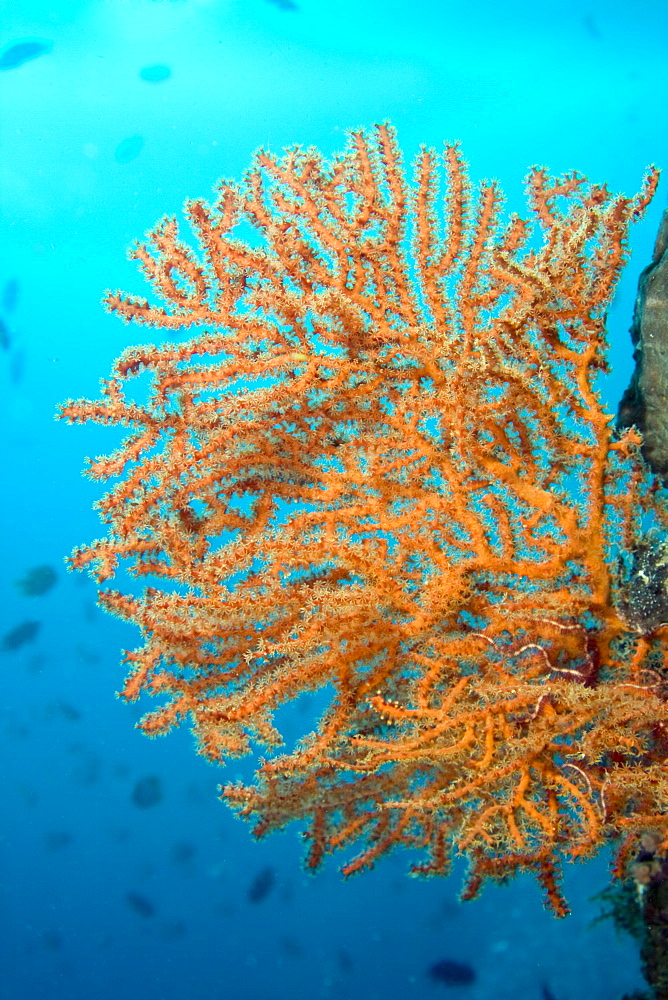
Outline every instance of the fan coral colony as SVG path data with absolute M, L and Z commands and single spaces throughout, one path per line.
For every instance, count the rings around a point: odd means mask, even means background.
M 114 292 L 105 304 L 124 319 L 173 335 L 169 344 L 126 349 L 97 401 L 68 401 L 60 410 L 65 420 L 129 427 L 132 433 L 114 454 L 90 461 L 92 478 L 118 481 L 97 505 L 109 534 L 72 555 L 71 566 L 90 569 L 102 584 L 123 569 L 147 584 L 129 593 L 100 589 L 101 606 L 140 627 L 144 645 L 125 655 L 130 671 L 121 695 L 130 702 L 147 692 L 161 701 L 139 724 L 152 737 L 190 719 L 201 754 L 214 763 L 267 747 L 252 784 L 227 784 L 222 796 L 263 835 L 296 820 L 304 825 L 310 869 L 335 850 L 346 851 L 345 873 L 357 872 L 400 845 L 411 852 L 415 874 L 444 874 L 455 852 L 471 862 L 465 898 L 475 896 L 483 881 L 532 870 L 557 915 L 568 911 L 559 886 L 560 865 L 616 840 L 618 875 L 646 832 L 668 842 L 665 617 L 667 499 L 641 457 L 638 430 L 618 431 L 595 386 L 606 366 L 605 313 L 626 257 L 628 225 L 642 215 L 659 181 L 652 168 L 636 198 L 617 196 L 574 173 L 557 180 L 534 168 L 527 179 L 532 222 L 513 216 L 503 223 L 498 185 L 484 183 L 473 199 L 459 148 L 421 149 L 409 184 L 392 129 L 351 133 L 346 151 L 328 162 L 314 149 L 293 148 L 279 158 L 260 150 L 242 183 L 221 183 L 215 205 L 193 200 L 185 207 L 200 250 L 182 243 L 175 219 L 165 218 L 132 252 L 162 304 Z M 320 692 L 324 714 L 292 752 L 282 751 L 276 709 L 308 692 Z M 195 339 L 175 341 L 192 327 Z

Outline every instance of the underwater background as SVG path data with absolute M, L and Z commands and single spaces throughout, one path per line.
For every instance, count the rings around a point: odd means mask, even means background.
M 566 869 L 565 888 L 573 913 L 561 922 L 545 911 L 539 887 L 524 876 L 503 887 L 487 886 L 478 901 L 460 904 L 461 871 L 429 882 L 405 877 L 410 859 L 398 853 L 368 873 L 343 882 L 333 859 L 315 877 L 304 874 L 298 829 L 261 842 L 217 800 L 217 786 L 247 772 L 245 761 L 217 770 L 195 755 L 186 729 L 151 742 L 132 727 L 144 709 L 114 699 L 123 677 L 122 651 L 138 644 L 136 630 L 99 612 L 93 582 L 65 571 L 64 556 L 102 533 L 92 504 L 104 488 L 81 477 L 84 455 L 111 452 L 120 434 L 102 427 L 73 428 L 53 422 L 56 405 L 69 397 L 94 397 L 114 358 L 130 344 L 151 340 L 151 331 L 126 326 L 99 305 L 106 288 L 145 295 L 146 287 L 126 249 L 165 214 L 179 214 L 185 197 L 209 197 L 218 178 L 240 178 L 255 149 L 313 144 L 329 155 L 343 149 L 346 130 L 390 120 L 409 164 L 421 145 L 460 140 L 474 180 L 498 178 L 511 211 L 524 211 L 523 178 L 535 163 L 557 174 L 573 169 L 628 195 L 637 191 L 649 162 L 668 169 L 668 7 L 663 0 L 568 0 L 564 2 L 391 0 L 4 0 L 0 4 L 0 393 L 3 463 L 0 605 L 1 874 L 0 997 L 10 1000 L 103 1000 L 146 997 L 156 1000 L 406 1000 L 443 997 L 500 1000 L 613 1000 L 642 985 L 636 947 L 607 921 L 594 923 L 602 905 L 591 898 L 608 884 L 608 856 Z M 613 370 L 602 386 L 613 412 L 633 368 L 629 326 L 639 274 L 648 261 L 667 192 L 665 179 L 645 219 L 631 231 L 632 254 L 608 318 Z

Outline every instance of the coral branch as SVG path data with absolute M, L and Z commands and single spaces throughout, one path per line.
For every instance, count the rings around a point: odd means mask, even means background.
M 132 436 L 111 456 L 91 463 L 93 477 L 117 480 L 98 505 L 108 536 L 74 555 L 71 563 L 109 581 L 120 568 L 152 585 L 129 594 L 101 590 L 103 606 L 140 626 L 144 646 L 127 654 L 126 700 L 148 693 L 162 702 L 141 724 L 151 736 L 189 718 L 202 753 L 217 763 L 264 745 L 269 752 L 251 786 L 229 785 L 223 796 L 263 834 L 297 820 L 308 825 L 310 867 L 334 851 L 360 846 L 343 871 L 359 871 L 399 845 L 427 854 L 416 873 L 444 873 L 454 849 L 471 858 L 470 897 L 483 882 L 524 869 L 535 872 L 557 914 L 567 911 L 557 883 L 560 861 L 592 854 L 606 840 L 651 829 L 666 837 L 665 629 L 650 617 L 634 582 L 650 562 L 642 556 L 666 535 L 667 503 L 643 464 L 637 431 L 616 434 L 595 382 L 606 361 L 604 314 L 627 253 L 627 226 L 642 214 L 657 184 L 652 170 L 637 198 L 618 197 L 574 174 L 556 180 L 536 168 L 527 180 L 532 218 L 503 221 L 500 190 L 487 183 L 473 199 L 460 151 L 421 150 L 408 183 L 393 130 L 383 125 L 373 133 L 353 133 L 346 151 L 328 163 L 315 149 L 290 149 L 281 159 L 261 150 L 242 183 L 222 183 L 215 203 L 191 202 L 186 208 L 200 247 L 195 252 L 182 241 L 175 219 L 163 220 L 133 252 L 161 304 L 112 293 L 106 305 L 124 319 L 168 331 L 197 326 L 195 340 L 126 350 L 98 401 L 67 402 L 61 417 L 130 427 Z M 308 690 L 330 701 L 312 732 L 291 753 L 281 753 L 275 711 Z M 142 375 L 144 391 L 132 398 L 132 380 Z M 247 244 L 237 227 L 255 230 Z

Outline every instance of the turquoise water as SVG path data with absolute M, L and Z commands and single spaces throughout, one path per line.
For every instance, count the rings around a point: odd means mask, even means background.
M 569 870 L 565 885 L 574 915 L 560 922 L 544 912 L 540 892 L 529 879 L 485 891 L 476 903 L 459 904 L 460 871 L 447 880 L 424 882 L 406 879 L 407 859 L 397 854 L 373 872 L 343 883 L 333 862 L 314 878 L 301 872 L 302 847 L 296 829 L 260 844 L 216 799 L 216 787 L 243 771 L 234 763 L 219 772 L 194 755 L 186 732 L 151 742 L 132 728 L 140 712 L 113 699 L 123 677 L 119 651 L 137 645 L 135 630 L 97 611 L 93 583 L 65 573 L 63 556 L 102 533 L 91 505 L 101 488 L 80 477 L 84 455 L 111 451 L 119 433 L 98 427 L 70 428 L 52 421 L 56 405 L 68 397 L 96 396 L 99 382 L 122 349 L 149 337 L 104 312 L 99 301 L 107 288 L 145 294 L 145 286 L 125 251 L 164 214 L 178 214 L 186 197 L 209 197 L 216 179 L 240 177 L 258 146 L 316 145 L 330 155 L 343 148 L 346 130 L 390 119 L 409 163 L 420 145 L 459 140 L 475 181 L 498 178 L 511 211 L 523 208 L 523 178 L 534 163 L 560 174 L 573 168 L 630 196 L 650 163 L 668 167 L 668 9 L 662 0 L 580 3 L 489 3 L 268 0 L 5 0 L 0 8 L 0 319 L 0 374 L 4 451 L 0 664 L 2 675 L 2 915 L 0 996 L 7 998 L 205 1000 L 376 1000 L 451 997 L 612 1000 L 641 983 L 634 948 L 605 925 L 588 926 L 598 910 L 588 899 L 607 883 L 606 858 Z M 649 256 L 665 197 L 665 180 L 644 221 L 631 233 L 632 254 L 608 317 L 613 369 L 603 388 L 614 408 L 632 369 L 629 328 L 637 279 Z M 450 986 L 429 972 L 443 961 L 464 963 L 474 971 L 474 981 Z

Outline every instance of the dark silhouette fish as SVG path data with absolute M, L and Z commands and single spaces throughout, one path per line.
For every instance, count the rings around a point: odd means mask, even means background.
M 471 966 L 466 963 L 448 959 L 444 959 L 435 963 L 429 967 L 428 972 L 429 976 L 435 981 L 447 986 L 460 986 L 472 984 L 475 980 L 475 972 Z
M 171 857 L 173 862 L 178 865 L 184 865 L 189 863 L 195 857 L 196 850 L 192 843 L 185 841 L 178 841 L 172 846 L 171 853 Z
M 16 68 L 33 59 L 50 52 L 52 48 L 53 43 L 48 41 L 23 41 L 14 44 L 5 49 L 0 58 L 0 70 L 7 70 Z
M 261 870 L 254 878 L 247 892 L 247 897 L 250 903 L 258 903 L 265 899 L 273 889 L 275 881 L 275 874 L 272 868 L 268 867 Z
M 155 911 L 153 904 L 140 894 L 132 891 L 126 892 L 126 899 L 131 908 L 139 915 L 145 918 L 149 918 L 153 916 Z
M 66 702 L 62 701 L 58 701 L 49 706 L 47 710 L 47 716 L 49 719 L 59 717 L 71 722 L 79 721 L 81 718 L 81 713 L 78 709 Z
M 73 838 L 69 832 L 65 831 L 52 831 L 46 834 L 45 839 L 46 848 L 51 851 L 56 851 L 64 849 L 72 842 Z
M 1 317 L 0 319 L 0 347 L 4 350 L 8 350 L 11 345 L 11 339 L 9 329 Z
M 140 808 L 150 808 L 160 803 L 163 798 L 163 792 L 161 779 L 156 776 L 147 776 L 137 781 L 132 793 L 132 801 L 134 805 Z
M 56 582 L 57 576 L 52 567 L 48 565 L 40 565 L 29 570 L 24 577 L 16 581 L 16 585 L 21 592 L 26 596 L 41 596 L 52 588 Z
M 40 623 L 37 621 L 25 621 L 8 632 L 4 634 L 0 643 L 0 651 L 6 652 L 13 651 L 34 640 L 40 628 Z

